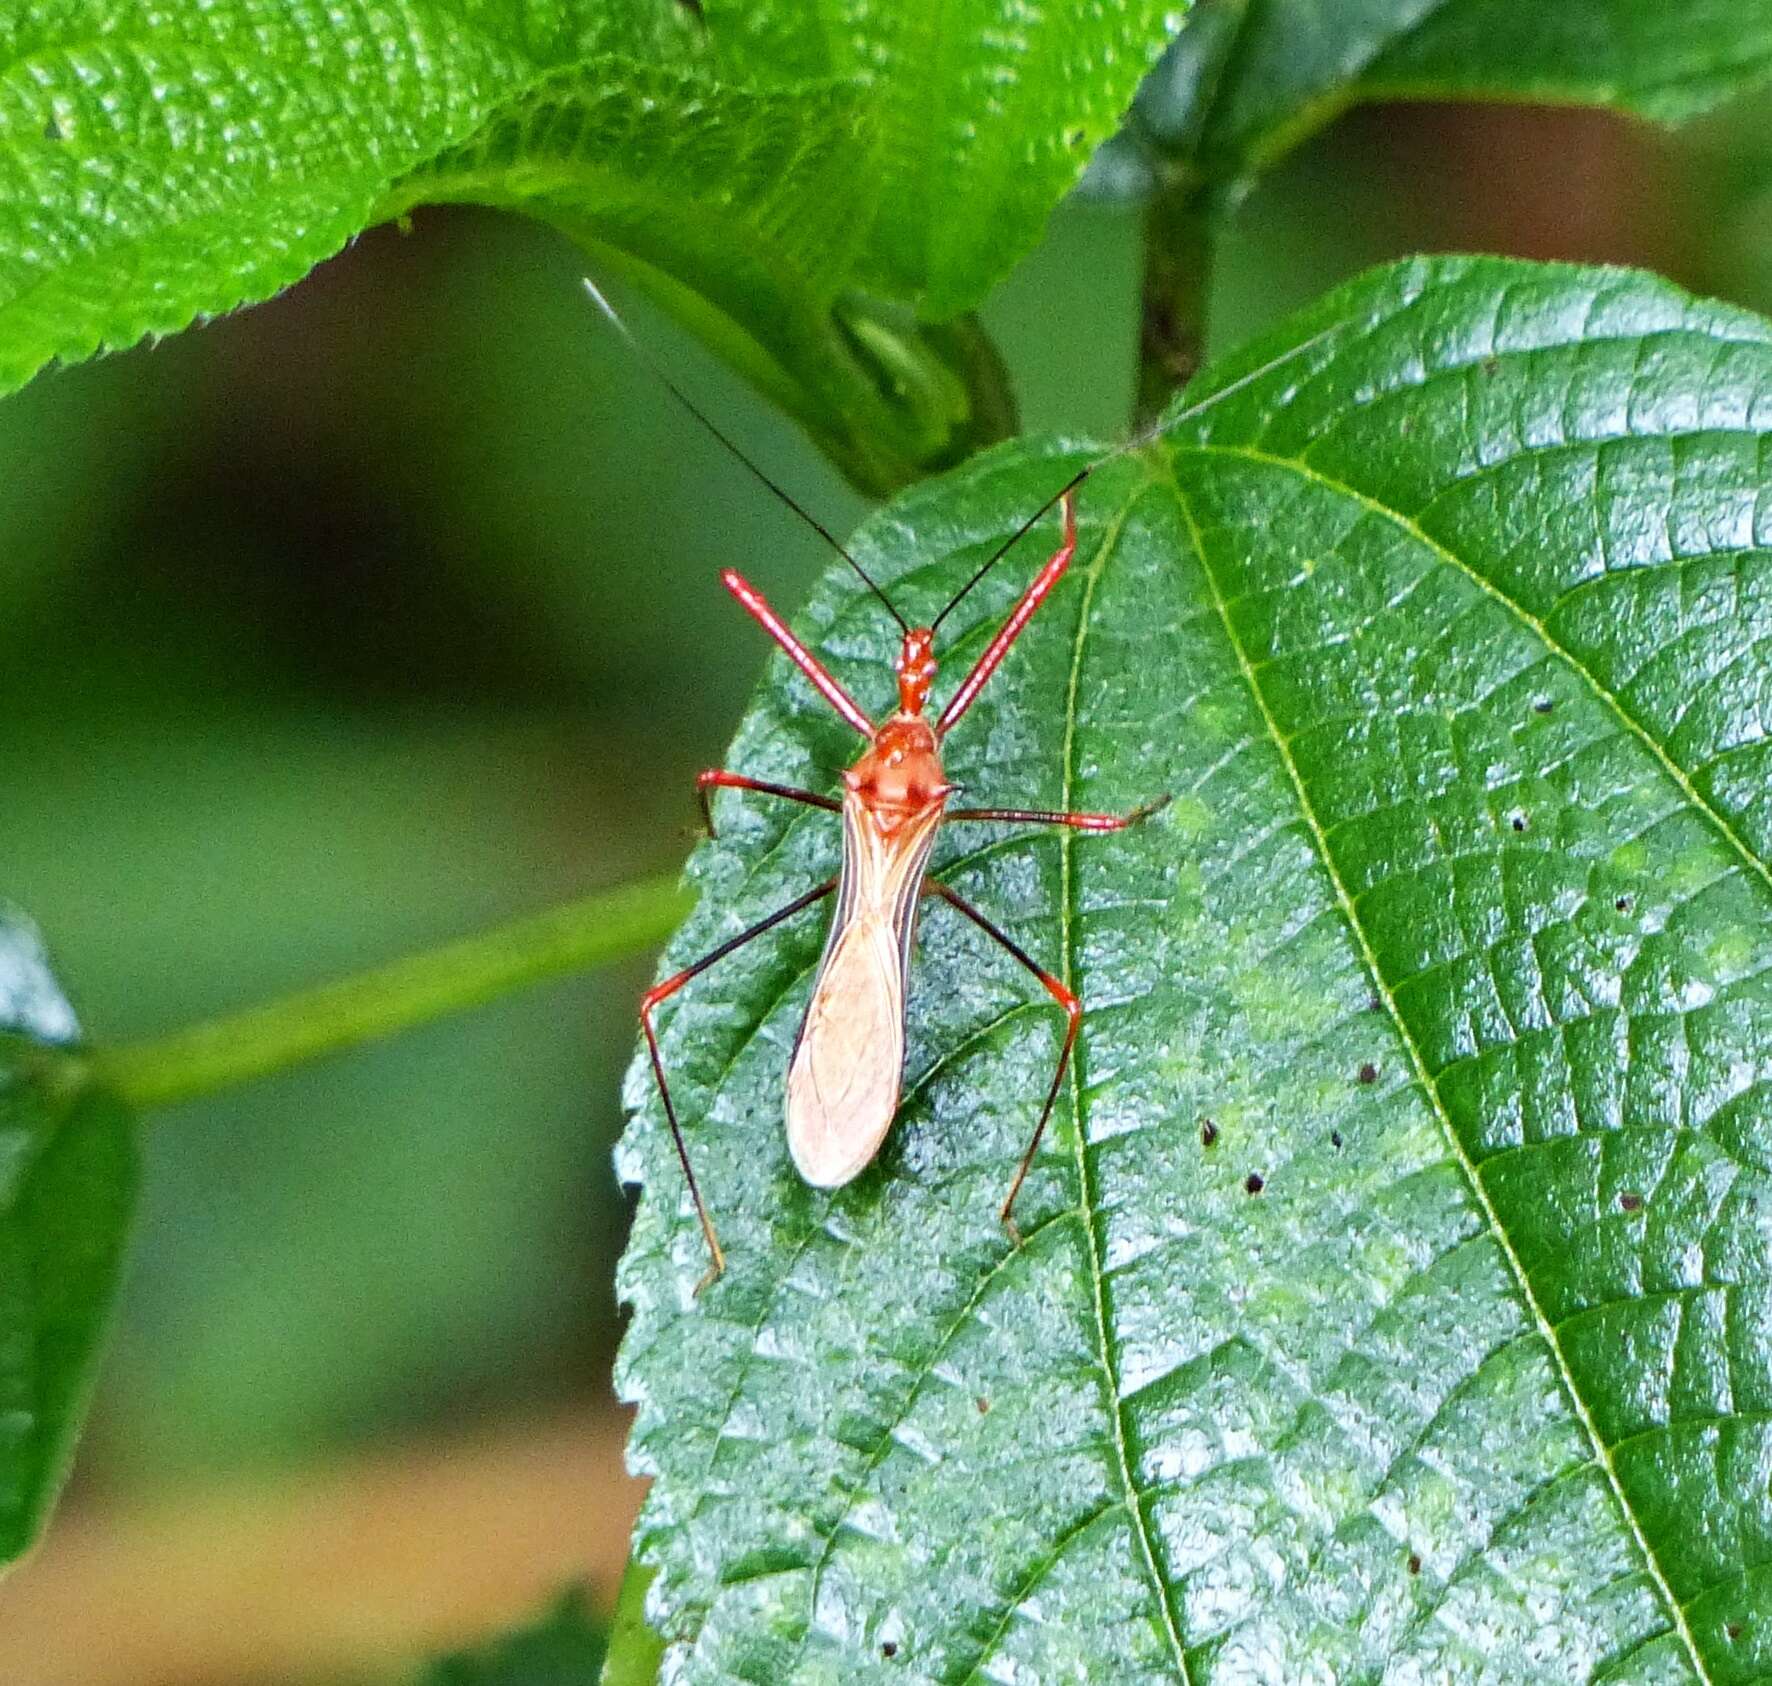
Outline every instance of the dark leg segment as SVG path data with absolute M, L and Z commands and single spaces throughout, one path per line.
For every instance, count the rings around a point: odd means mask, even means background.
M 926 880 L 925 892 L 941 897 L 992 937 L 1041 982 L 1067 1016 L 1067 1024 L 1059 1059 L 1036 1126 L 1000 1211 L 1000 1218 L 1018 1247 L 1022 1238 L 1012 1216 L 1013 1205 L 1027 1175 L 1047 1125 L 1077 1037 L 1082 1011 L 1081 1001 L 1070 989 L 1036 962 L 1002 930 L 947 885 Z
M 708 836 L 715 836 L 710 790 L 714 788 L 729 788 L 751 790 L 834 812 L 841 812 L 841 803 L 834 798 L 767 781 L 758 780 L 721 769 L 706 769 L 697 775 L 697 792 Z
M 697 1295 L 723 1272 L 726 1263 L 697 1182 L 670 1095 L 652 1019 L 654 1009 L 707 968 L 759 936 L 832 893 L 838 882 L 834 876 L 712 950 L 693 964 L 649 989 L 642 998 L 639 1015 L 656 1079 L 679 1158 L 711 1257 L 710 1269 L 697 1286 Z
M 946 820 L 989 821 L 1061 825 L 1085 832 L 1110 832 L 1126 828 L 1147 819 L 1168 805 L 1172 798 L 1168 794 L 1123 814 L 1002 808 L 965 808 L 947 810 Z

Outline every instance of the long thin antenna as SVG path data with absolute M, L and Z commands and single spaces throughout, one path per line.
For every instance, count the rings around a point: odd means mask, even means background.
M 1030 514 L 975 572 L 934 619 L 930 630 L 938 629 L 944 619 L 1005 555 L 1058 504 L 1101 468 L 1141 448 L 1314 347 L 1345 324 L 1334 322 L 1314 335 L 1169 418 L 1160 419 L 1078 471 Z
M 605 296 L 588 276 L 582 281 L 586 291 L 629 348 L 634 357 L 659 381 L 684 409 L 769 491 L 823 538 L 834 551 L 844 559 L 874 595 L 879 598 L 903 632 L 911 629 L 886 594 L 832 532 L 762 469 L 757 463 L 688 396 L 639 342 Z

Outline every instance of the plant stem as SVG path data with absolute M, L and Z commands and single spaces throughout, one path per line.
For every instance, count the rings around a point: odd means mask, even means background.
M 1193 378 L 1203 359 L 1214 228 L 1212 197 L 1194 172 L 1173 166 L 1146 207 L 1141 305 L 1140 359 L 1134 420 L 1135 431 L 1155 422 L 1171 398 Z
M 242 1084 L 301 1062 L 377 1039 L 541 981 L 618 959 L 660 943 L 687 913 L 691 899 L 671 878 L 656 878 L 596 894 L 499 928 L 252 1008 L 93 1056 L 92 1074 L 137 1110 L 165 1106 Z
M 621 1585 L 611 1624 L 609 1645 L 599 1686 L 651 1686 L 657 1680 L 664 1654 L 664 1642 L 646 1626 L 644 1613 L 645 1595 L 656 1571 L 630 1558 Z

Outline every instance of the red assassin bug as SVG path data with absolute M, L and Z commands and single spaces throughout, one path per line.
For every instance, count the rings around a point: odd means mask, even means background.
M 1062 1045 L 1039 1117 L 1000 1208 L 1000 1219 L 1019 1245 L 1012 1209 L 1042 1140 L 1077 1037 L 1083 1008 L 1076 994 L 952 888 L 926 876 L 934 839 L 943 821 L 1045 824 L 1098 833 L 1124 829 L 1161 810 L 1167 795 L 1122 814 L 1013 808 L 947 808 L 952 787 L 943 777 L 940 741 L 963 717 L 1072 560 L 1077 540 L 1073 494 L 1095 469 L 1154 438 L 1155 429 L 1082 468 L 986 559 L 928 626 L 910 627 L 867 571 L 829 531 L 757 467 L 642 351 L 603 295 L 587 280 L 590 295 L 628 345 L 675 397 L 738 461 L 826 540 L 893 616 L 903 636 L 896 663 L 899 708 L 876 725 L 737 570 L 725 569 L 721 581 L 829 703 L 867 742 L 867 749 L 843 775 L 840 799 L 715 768 L 698 775 L 698 794 L 710 836 L 714 831 L 710 792 L 718 787 L 753 791 L 841 814 L 843 830 L 842 870 L 646 992 L 639 1015 L 673 1140 L 712 1260 L 698 1291 L 720 1275 L 726 1262 L 694 1173 L 667 1082 L 653 1021 L 655 1009 L 710 966 L 836 891 L 837 907 L 786 1078 L 786 1124 L 790 1156 L 810 1185 L 837 1189 L 855 1178 L 875 1157 L 898 1108 L 904 1059 L 906 984 L 921 897 L 936 895 L 974 923 L 1035 977 L 1067 1016 Z M 943 620 L 1054 505 L 1062 510 L 1062 539 L 932 724 L 924 714 L 937 669 L 933 639 Z M 1214 403 L 1273 367 L 1270 363 L 1205 400 Z

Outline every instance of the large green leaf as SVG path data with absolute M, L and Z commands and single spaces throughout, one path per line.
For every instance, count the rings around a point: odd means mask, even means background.
M 1271 162 L 1298 140 L 1353 104 L 1385 100 L 1467 98 L 1595 105 L 1671 120 L 1692 115 L 1765 78 L 1772 69 L 1772 0 L 1555 0 L 1265 0 L 1202 0 L 1139 100 L 1139 132 L 1163 153 L 1216 180 L 1236 179 Z
M 532 22 L 530 9 L 497 0 L 405 0 L 373 8 L 341 8 L 300 0 L 228 0 L 189 8 L 90 0 L 29 1 L 0 15 L 0 391 L 15 387 L 50 359 L 70 360 L 187 326 L 195 317 L 261 298 L 296 279 L 367 225 L 377 195 L 402 173 L 473 131 L 541 72 L 613 42 L 638 46 L 640 8 L 567 5 L 550 25 Z
M 1019 1252 L 995 1215 L 1057 1047 L 1057 1017 L 1027 976 L 938 903 L 927 906 L 912 996 L 908 1099 L 878 1164 L 834 1197 L 796 1179 L 780 1134 L 782 1073 L 823 935 L 809 915 L 730 957 L 678 999 L 663 1040 L 698 1169 L 732 1264 L 698 1301 L 702 1246 L 642 1063 L 622 1168 L 646 1187 L 622 1281 L 635 1309 L 620 1376 L 639 1409 L 632 1461 L 655 1479 L 637 1536 L 672 1681 L 1232 1681 L 1746 1682 L 1772 1674 L 1772 821 L 1766 742 L 1772 597 L 1766 470 L 1772 351 L 1768 324 L 1628 272 L 1444 259 L 1363 278 L 1208 379 L 1226 398 L 1086 485 L 1079 559 L 949 747 L 969 800 L 1118 807 L 1171 790 L 1167 812 L 1119 836 L 951 833 L 936 868 L 1080 990 L 1090 1008 L 1053 1131 L 1023 1195 Z M 1021 444 L 904 498 L 857 541 L 908 613 L 922 616 L 1088 453 Z M 737 797 L 693 867 L 704 896 L 669 963 L 678 965 L 832 870 L 829 817 Z M 856 746 L 778 659 L 729 764 L 820 785 Z M 888 706 L 890 624 L 837 572 L 804 627 L 868 707 Z M 1034 543 L 957 614 L 946 678 L 976 652 L 1033 563 Z
M 222 0 L 183 8 L 89 0 L 29 0 L 0 19 L 0 394 L 51 362 L 80 359 L 272 295 L 370 226 L 430 201 L 486 203 L 545 218 L 620 267 L 787 408 L 861 486 L 880 491 L 959 458 L 1012 427 L 1004 375 L 972 324 L 929 330 L 914 317 L 959 318 L 1037 240 L 1047 215 L 1118 120 L 1184 12 L 1178 0 L 1126 0 L 1033 12 L 975 0 L 959 15 L 937 0 L 899 6 L 750 4 L 704 18 L 680 0 L 579 0 L 539 9 L 520 0 L 399 0 L 381 7 L 335 7 L 308 0 Z
M 0 1565 L 15 1559 L 34 1541 L 64 1477 L 94 1369 L 97 1347 L 117 1288 L 122 1249 L 136 1194 L 136 1151 L 132 1124 L 115 1102 L 82 1088 L 70 1050 L 78 1034 L 74 1017 L 51 976 L 33 928 L 0 909 Z
M 666 304 L 795 413 L 856 479 L 873 488 L 895 485 L 1004 431 L 1000 370 L 966 336 L 924 334 L 900 312 L 850 296 L 886 173 L 868 91 L 856 77 L 810 84 L 757 71 L 757 88 L 720 80 L 706 29 L 680 0 L 579 1 L 540 10 L 519 0 L 404 0 L 374 8 L 247 0 L 175 8 L 85 0 L 31 0 L 0 18 L 0 393 L 18 386 L 43 366 L 166 333 L 286 287 L 365 228 L 432 198 L 507 206 L 549 219 L 635 272 Z M 1066 182 L 1051 181 L 1045 204 L 1024 203 L 1026 245 Z

